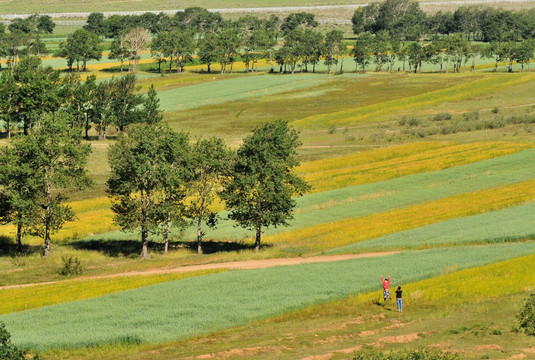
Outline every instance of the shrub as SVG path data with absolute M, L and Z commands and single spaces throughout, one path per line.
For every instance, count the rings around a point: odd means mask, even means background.
M 337 129 L 335 125 L 330 125 L 328 129 L 328 133 L 330 134 L 334 134 L 335 133 Z
M 535 336 L 535 294 L 531 294 L 528 298 L 526 298 L 522 307 L 520 311 L 517 316 L 519 323 L 520 328 L 523 329 L 526 334 Z
M 456 354 L 445 352 L 446 353 L 433 352 L 423 349 L 385 353 L 379 351 L 369 346 L 365 346 L 360 350 L 355 352 L 352 360 L 426 360 L 460 360 L 460 357 Z
M 11 342 L 11 335 L 5 327 L 4 323 L 0 322 L 0 359 L 5 360 L 24 360 L 29 358 L 27 352 L 27 351 L 20 349 Z M 38 357 L 33 357 L 33 359 L 38 359 Z
M 60 271 L 60 274 L 66 276 L 76 275 L 80 275 L 82 272 L 82 268 L 79 259 L 76 257 L 71 257 L 63 256 L 62 259 L 63 263 L 63 267 Z
M 448 112 L 444 112 L 446 113 L 439 113 L 434 115 L 433 120 L 436 121 L 451 120 L 452 118 L 452 114 Z
M 495 106 L 491 111 L 492 113 L 497 114 L 499 112 L 499 108 Z
M 479 120 L 479 112 L 477 111 L 471 111 L 473 112 L 468 112 L 463 114 L 463 118 L 467 121 Z

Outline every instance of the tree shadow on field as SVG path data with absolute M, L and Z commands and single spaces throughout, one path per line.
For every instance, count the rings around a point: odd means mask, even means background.
M 93 239 L 91 240 L 83 240 L 72 242 L 70 246 L 78 250 L 86 250 L 99 252 L 111 257 L 130 256 L 138 256 L 141 252 L 141 240 L 117 239 Z M 223 252 L 237 252 L 245 250 L 254 250 L 254 244 L 248 244 L 240 242 L 222 241 L 202 241 L 202 249 L 204 254 L 211 254 Z M 169 241 L 169 251 L 184 249 L 197 254 L 197 241 Z M 164 253 L 164 242 L 149 241 L 148 246 L 149 252 Z M 271 248 L 272 244 L 263 244 L 262 248 Z
M 23 256 L 31 255 L 36 253 L 40 253 L 42 249 L 40 245 L 34 246 L 32 245 L 22 244 L 22 249 L 19 250 L 18 245 L 11 238 L 6 236 L 0 235 L 0 256 L 8 256 L 12 257 Z
M 90 240 L 76 241 L 71 243 L 70 246 L 78 250 L 87 250 L 100 252 L 108 256 L 115 257 L 137 255 L 141 253 L 141 240 L 128 240 L 106 239 L 94 239 Z
M 254 250 L 254 244 L 248 244 L 240 242 L 224 241 L 218 241 L 208 240 L 206 241 L 202 241 L 202 249 L 204 254 L 210 254 L 222 252 L 237 252 L 245 250 Z M 197 241 L 177 241 L 170 243 L 170 249 L 179 248 L 186 249 L 196 253 L 197 251 Z M 262 247 L 267 248 L 272 247 L 272 244 L 263 244 Z M 163 244 L 155 244 L 161 246 L 163 252 Z

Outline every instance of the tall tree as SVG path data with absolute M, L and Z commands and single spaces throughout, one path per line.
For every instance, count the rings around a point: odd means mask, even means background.
M 122 132 L 127 125 L 138 122 L 140 120 L 141 110 L 137 107 L 142 104 L 144 100 L 142 95 L 135 93 L 140 90 L 140 86 L 136 85 L 136 76 L 133 74 L 127 74 L 127 75 L 112 79 L 109 84 L 109 100 L 110 113 L 113 118 L 113 122 Z
M 108 183 L 109 192 L 112 199 L 112 209 L 115 214 L 114 222 L 125 230 L 140 230 L 142 247 L 141 257 L 148 258 L 148 239 L 149 233 L 158 233 L 160 226 L 168 221 L 170 199 L 165 194 L 165 189 L 176 189 L 180 183 L 177 179 L 175 165 L 184 152 L 183 148 L 187 143 L 187 135 L 174 133 L 166 124 L 151 125 L 142 123 L 128 128 L 125 132 L 120 134 L 118 140 L 110 149 L 108 155 L 111 173 Z
M 0 75 L 0 119 L 4 120 L 6 124 L 7 137 L 10 139 L 12 127 L 17 118 L 18 107 L 17 104 L 20 103 L 19 95 L 19 87 L 16 82 L 13 72 L 9 71 L 3 71 Z
M 204 235 L 202 228 L 203 221 L 209 226 L 216 226 L 216 214 L 212 208 L 213 201 L 214 202 L 224 180 L 228 175 L 230 168 L 231 153 L 220 138 L 213 137 L 208 139 L 198 139 L 192 148 L 192 179 L 188 185 L 190 198 L 187 212 L 189 217 L 196 223 L 197 229 L 197 248 L 198 254 L 202 254 L 202 239 Z
M 128 59 L 130 55 L 130 52 L 127 46 L 126 39 L 126 34 L 120 33 L 114 37 L 112 42 L 110 46 L 110 52 L 108 55 L 108 59 L 115 59 L 120 61 L 120 68 L 121 74 L 123 71 L 123 67 L 125 59 Z
M 286 225 L 293 217 L 292 213 L 296 203 L 292 196 L 301 195 L 310 188 L 305 181 L 293 173 L 294 168 L 299 165 L 296 150 L 300 143 L 297 131 L 289 126 L 287 122 L 279 120 L 271 123 L 267 123 L 254 129 L 251 135 L 245 138 L 243 143 L 238 150 L 233 167 L 231 179 L 227 182 L 221 195 L 230 213 L 229 218 L 236 221 L 240 226 L 255 231 L 255 250 L 259 250 L 261 245 L 261 235 L 263 227 Z
M 345 45 L 343 42 L 343 32 L 340 30 L 332 30 L 326 34 L 325 39 L 324 51 L 325 63 L 328 67 L 328 72 L 330 75 L 333 63 L 338 68 L 338 59 L 345 49 Z
M 125 35 L 125 40 L 129 47 L 133 61 L 133 72 L 136 73 L 137 71 L 137 62 L 139 58 L 141 51 L 145 50 L 150 43 L 150 34 L 148 30 L 142 27 L 135 27 L 129 32 Z
M 63 203 L 67 200 L 65 191 L 82 189 L 90 185 L 91 181 L 86 173 L 85 166 L 88 156 L 91 151 L 90 145 L 81 143 L 81 128 L 69 126 L 71 121 L 69 114 L 57 112 L 43 117 L 38 125 L 26 136 L 15 137 L 12 142 L 13 152 L 18 159 L 18 163 L 27 165 L 27 181 L 34 190 L 38 205 L 32 208 L 35 213 L 32 216 L 32 232 L 44 239 L 43 255 L 47 256 L 50 251 L 51 234 L 60 229 L 66 221 L 74 220 L 75 215 L 71 208 Z

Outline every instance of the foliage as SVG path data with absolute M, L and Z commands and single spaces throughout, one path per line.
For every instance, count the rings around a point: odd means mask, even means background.
M 535 295 L 531 294 L 528 298 L 526 298 L 522 307 L 517 316 L 520 328 L 522 328 L 526 334 L 531 335 L 535 335 Z
M 363 349 L 356 351 L 351 359 L 354 360 L 442 360 L 440 359 L 449 360 L 459 360 L 461 359 L 458 354 L 446 352 L 432 352 L 426 349 L 411 350 L 392 352 L 388 353 L 382 352 L 370 346 L 363 347 Z
M 77 257 L 67 256 L 63 256 L 62 258 L 63 266 L 60 271 L 60 274 L 65 276 L 80 275 L 83 271 L 80 261 Z
M 11 335 L 7 330 L 4 323 L 0 322 L 0 358 L 3 360 L 23 360 L 28 359 L 27 355 L 28 355 L 26 350 L 20 349 L 11 342 Z M 38 359 L 38 357 L 31 357 L 34 359 Z
M 115 214 L 114 222 L 124 230 L 140 230 L 142 247 L 141 257 L 148 258 L 147 245 L 149 232 L 154 233 L 158 232 L 160 224 L 167 222 L 171 209 L 178 209 L 185 196 L 184 183 L 187 175 L 183 172 L 189 168 L 183 164 L 187 162 L 188 150 L 188 137 L 186 133 L 177 134 L 164 124 L 157 124 L 151 125 L 142 123 L 128 128 L 126 132 L 121 134 L 116 144 L 112 146 L 108 154 L 111 173 L 108 183 L 110 195 L 113 200 L 112 209 Z
M 234 220 L 242 227 L 256 230 L 255 248 L 258 250 L 260 246 L 262 227 L 285 225 L 293 218 L 292 213 L 296 204 L 292 197 L 302 195 L 310 188 L 303 179 L 294 174 L 294 170 L 299 164 L 296 158 L 297 148 L 300 144 L 297 131 L 289 126 L 287 122 L 281 121 L 276 121 L 255 128 L 250 136 L 244 139 L 242 146 L 238 149 L 231 173 L 231 179 L 224 184 L 224 189 L 221 194 L 226 203 L 226 208 L 230 210 L 229 218 Z
M 13 138 L 12 145 L 15 166 L 14 171 L 24 170 L 26 176 L 19 177 L 20 184 L 16 184 L 17 187 L 35 192 L 32 198 L 25 198 L 32 204 L 24 207 L 31 210 L 31 224 L 32 232 L 44 239 L 44 256 L 48 255 L 50 248 L 50 235 L 60 229 L 66 221 L 72 220 L 75 216 L 71 209 L 63 204 L 67 198 L 65 190 L 73 190 L 82 189 L 89 186 L 91 182 L 86 173 L 85 166 L 88 156 L 91 151 L 90 146 L 81 143 L 80 129 L 69 126 L 69 116 L 63 112 L 45 116 L 41 121 L 39 126 L 33 129 L 27 136 Z

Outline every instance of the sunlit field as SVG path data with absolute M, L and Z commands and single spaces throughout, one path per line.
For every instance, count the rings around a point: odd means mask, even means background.
M 256 125 L 282 119 L 298 130 L 300 142 L 296 172 L 311 186 L 310 191 L 295 199 L 296 207 L 286 226 L 263 228 L 261 251 L 253 251 L 254 231 L 236 226 L 219 198 L 213 207 L 220 213 L 215 229 L 203 224 L 203 255 L 196 254 L 196 225 L 171 230 L 168 253 L 164 253 L 163 234 L 149 234 L 149 259 L 140 259 L 141 237 L 138 231 L 123 232 L 114 221 L 106 185 L 110 174 L 108 154 L 120 131 L 109 125 L 106 140 L 98 140 L 95 127 L 88 131 L 92 151 L 86 168 L 94 186 L 67 194 L 77 218 L 52 235 L 52 254 L 41 257 L 43 239 L 25 232 L 22 252 L 17 252 L 14 224 L 0 224 L 0 321 L 5 323 L 14 343 L 40 353 L 41 359 L 72 359 L 256 359 L 347 360 L 366 344 L 382 350 L 425 349 L 458 352 L 463 359 L 529 359 L 535 356 L 535 339 L 522 333 L 515 318 L 523 299 L 535 291 L 535 101 L 535 73 L 514 64 L 512 74 L 501 61 L 495 74 L 493 58 L 478 58 L 474 74 L 464 67 L 457 73 L 439 73 L 439 64 L 425 64 L 421 73 L 404 72 L 396 61 L 393 72 L 377 72 L 372 62 L 363 74 L 349 55 L 344 58 L 343 71 L 329 75 L 322 61 L 311 73 L 298 66 L 295 74 L 279 73 L 279 66 L 263 59 L 257 73 L 247 73 L 243 61 L 235 61 L 230 72 L 222 74 L 219 63 L 212 63 L 212 73 L 195 57 L 181 74 L 164 62 L 160 72 L 148 49 L 142 52 L 136 81 L 143 95 L 154 85 L 164 119 L 173 130 L 188 132 L 191 141 L 217 135 L 234 151 Z M 318 0 L 225 2 L 218 0 L 175 2 L 154 0 L 65 3 L 54 0 L 22 5 L 6 0 L 0 0 L 2 13 L 34 12 L 162 10 L 194 6 L 221 8 L 350 4 L 344 0 L 327 4 Z M 93 74 L 101 81 L 121 76 L 119 61 L 108 59 L 110 40 L 102 39 L 103 55 L 101 61 L 90 61 L 81 79 Z M 395 301 L 382 301 L 380 275 L 393 277 L 391 288 L 403 286 L 404 313 L 396 312 Z M 55 50 L 78 25 L 67 25 L 44 38 L 48 49 Z M 48 55 L 42 62 L 67 74 L 66 60 Z M 346 16 L 354 10 L 321 9 L 322 19 Z M 319 257 L 318 262 L 284 266 L 276 261 Z M 79 260 L 80 272 L 64 275 L 67 260 Z M 246 262 L 248 267 L 230 271 L 227 263 Z M 348 43 L 354 42 L 349 23 L 343 27 Z M 337 25 L 323 22 L 319 28 L 325 31 Z M 225 12 L 224 19 L 238 18 L 239 14 Z M 270 262 L 274 267 L 258 268 L 261 262 Z M 2 132 L 0 147 L 9 142 Z M 325 256 L 338 256 L 324 263 Z

